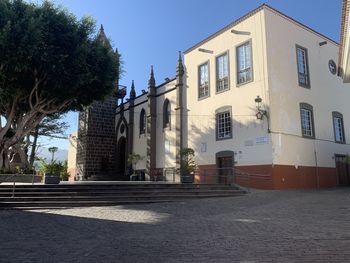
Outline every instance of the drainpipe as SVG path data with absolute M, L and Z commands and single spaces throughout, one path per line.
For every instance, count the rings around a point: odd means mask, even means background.
M 317 154 L 316 147 L 316 143 L 314 140 L 314 148 L 315 162 L 316 172 L 317 188 L 318 189 L 320 188 L 319 183 L 319 176 L 318 169 Z

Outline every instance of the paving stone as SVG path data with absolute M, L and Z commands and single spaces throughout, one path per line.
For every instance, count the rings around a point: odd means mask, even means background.
M 350 187 L 326 190 L 254 191 L 248 195 L 238 197 L 192 200 L 183 202 L 84 208 L 32 210 L 0 210 L 0 262 L 216 262 L 239 262 L 243 263 L 280 262 L 350 262 Z

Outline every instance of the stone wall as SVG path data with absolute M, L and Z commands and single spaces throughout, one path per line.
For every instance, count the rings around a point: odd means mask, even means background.
M 116 103 L 115 98 L 111 97 L 103 102 L 96 102 L 80 113 L 79 116 L 78 144 L 77 149 L 77 176 L 78 180 L 112 180 L 115 173 L 115 111 Z

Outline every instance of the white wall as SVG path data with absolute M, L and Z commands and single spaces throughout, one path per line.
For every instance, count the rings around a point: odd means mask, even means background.
M 267 132 L 267 122 L 257 120 L 255 116 L 256 111 L 254 99 L 259 95 L 263 100 L 265 106 L 269 106 L 268 93 L 268 86 L 265 43 L 264 10 L 261 10 L 240 23 L 197 47 L 193 50 L 185 54 L 185 62 L 187 79 L 188 123 L 188 145 L 196 151 L 198 164 L 215 164 L 215 153 L 227 150 L 236 152 L 235 160 L 237 165 L 272 164 L 272 152 L 270 136 Z M 251 39 L 253 59 L 253 82 L 238 86 L 236 76 L 236 47 L 243 43 Z M 222 106 L 231 106 L 233 119 L 232 139 L 217 141 L 215 130 L 215 111 Z M 226 51 L 229 51 L 229 75 L 230 79 L 229 90 L 221 93 L 216 93 L 216 57 Z M 210 80 L 210 97 L 203 99 L 198 99 L 198 66 L 209 60 Z M 231 29 L 250 33 L 249 35 L 243 34 L 232 34 Z M 213 54 L 200 52 L 197 48 L 201 48 L 213 51 Z M 206 152 L 203 152 L 203 143 L 207 145 Z
M 334 143 L 334 135 L 332 117 L 332 111 L 337 111 L 343 114 L 346 140 L 350 141 L 350 107 L 348 103 L 350 96 L 350 85 L 344 85 L 340 77 L 331 74 L 328 68 L 328 63 L 330 59 L 337 61 L 338 55 L 338 45 L 329 40 L 270 10 L 265 11 L 266 20 L 267 55 L 270 97 L 271 127 L 274 134 L 273 138 L 274 164 L 315 166 L 315 149 L 318 166 L 329 167 L 335 166 L 333 157 L 335 153 L 346 154 L 350 152 L 350 146 Z M 313 107 L 316 140 L 302 138 L 299 102 L 310 103 Z M 300 87 L 298 83 L 296 52 L 296 44 L 307 49 L 308 54 L 310 78 L 310 89 Z M 320 46 L 319 42 L 327 41 L 326 45 Z

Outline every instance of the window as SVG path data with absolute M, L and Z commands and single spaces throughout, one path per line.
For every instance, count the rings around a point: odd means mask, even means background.
M 237 47 L 236 51 L 237 61 L 237 84 L 242 84 L 253 80 L 252 71 L 252 58 L 251 45 L 251 41 L 249 41 Z
M 227 110 L 219 112 L 216 115 L 216 128 L 217 140 L 228 139 L 232 138 L 231 117 L 231 112 L 230 110 Z
M 198 94 L 198 98 L 202 98 L 210 96 L 209 95 L 209 66 L 208 62 L 199 66 L 199 83 Z
M 167 128 L 168 127 L 170 128 L 171 109 L 169 100 L 167 98 L 164 102 L 163 107 L 163 128 Z
M 345 143 L 344 129 L 343 118 L 342 114 L 338 112 L 332 112 L 333 121 L 334 133 L 335 142 L 341 143 Z
M 300 103 L 300 112 L 301 120 L 302 136 L 304 137 L 315 138 L 314 128 L 313 119 L 313 107 L 310 105 L 306 103 Z
M 146 130 L 146 114 L 144 109 L 142 109 L 140 115 L 140 121 L 139 126 L 140 130 L 140 134 L 145 134 Z
M 308 60 L 307 51 L 306 49 L 299 46 L 297 46 L 296 49 L 297 60 L 298 80 L 300 86 L 306 87 L 310 87 L 309 75 L 308 64 Z
M 216 58 L 216 75 L 217 73 L 216 80 L 216 91 L 219 92 L 225 90 L 229 88 L 229 79 L 228 60 L 228 52 L 226 52 L 226 53 Z

